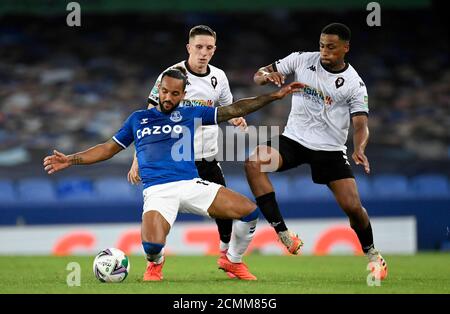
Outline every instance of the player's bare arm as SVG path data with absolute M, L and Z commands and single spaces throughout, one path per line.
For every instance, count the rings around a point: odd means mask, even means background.
M 102 161 L 109 159 L 122 150 L 123 148 L 112 139 L 104 143 L 97 145 L 88 149 L 85 151 L 69 155 L 64 154 L 55 150 L 53 155 L 45 157 L 43 163 L 45 171 L 49 174 L 62 170 L 69 167 L 73 165 L 85 165 L 94 163 Z
M 254 77 L 254 82 L 258 85 L 264 85 L 270 82 L 278 86 L 279 87 L 285 83 L 285 76 L 279 72 L 275 72 L 273 67 L 272 65 L 268 65 L 259 69 L 255 74 Z
M 258 110 L 271 102 L 282 98 L 289 94 L 299 91 L 300 89 L 304 87 L 304 84 L 297 82 L 293 82 L 277 91 L 270 94 L 263 95 L 255 97 L 241 99 L 237 101 L 230 105 L 226 106 L 219 107 L 217 112 L 217 123 L 221 122 L 226 121 L 232 118 L 244 116 L 248 114 Z
M 353 135 L 354 148 L 354 152 L 351 156 L 357 165 L 363 165 L 366 173 L 369 174 L 370 172 L 370 165 L 368 160 L 365 154 L 365 149 L 368 143 L 369 136 L 368 121 L 368 117 L 365 115 L 359 115 L 352 117 L 352 122 L 354 130 Z

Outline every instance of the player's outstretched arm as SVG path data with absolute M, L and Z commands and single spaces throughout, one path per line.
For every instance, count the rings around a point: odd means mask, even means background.
M 354 150 L 352 157 L 354 161 L 357 165 L 363 165 L 366 173 L 369 174 L 370 172 L 370 165 L 368 159 L 365 154 L 365 149 L 368 143 L 369 136 L 368 121 L 368 117 L 365 115 L 357 115 L 352 118 L 352 122 L 354 130 L 353 134 Z
M 43 163 L 45 171 L 49 174 L 53 174 L 55 172 L 60 171 L 73 165 L 83 165 L 90 164 L 106 160 L 112 157 L 123 149 L 122 147 L 118 145 L 115 141 L 111 139 L 107 142 L 95 146 L 90 148 L 85 151 L 69 155 L 66 155 L 55 150 L 53 155 L 45 157 Z
M 291 93 L 296 92 L 303 88 L 304 84 L 297 82 L 293 82 L 288 85 L 283 87 L 277 91 L 270 94 L 263 95 L 255 97 L 241 99 L 229 105 L 225 106 L 218 107 L 217 116 L 217 123 L 221 122 L 226 121 L 232 118 L 241 117 L 258 110 L 271 102 L 282 98 Z
M 258 85 L 264 85 L 270 82 L 278 86 L 279 87 L 285 83 L 285 76 L 279 72 L 275 72 L 272 65 L 268 65 L 259 69 L 254 75 L 254 82 Z

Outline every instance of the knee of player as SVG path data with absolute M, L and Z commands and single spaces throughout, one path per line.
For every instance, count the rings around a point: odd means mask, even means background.
M 164 244 L 148 242 L 142 242 L 143 247 L 146 254 L 151 255 L 158 254 L 163 249 L 164 245 Z
M 259 208 L 253 203 L 251 202 L 250 201 L 251 205 L 247 209 L 242 215 L 240 219 L 242 221 L 247 222 L 252 221 L 258 219 L 260 212 Z
M 348 197 L 341 205 L 346 212 L 350 212 L 356 214 L 357 214 L 364 210 L 362 206 L 360 201 L 358 199 Z

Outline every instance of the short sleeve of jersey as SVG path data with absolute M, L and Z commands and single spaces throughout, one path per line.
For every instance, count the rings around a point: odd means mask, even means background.
M 273 67 L 275 72 L 278 72 L 284 75 L 288 75 L 294 73 L 296 69 L 300 67 L 302 65 L 303 61 L 303 57 L 302 52 L 295 52 L 293 53 L 292 53 L 286 57 L 277 61 L 272 64 Z
M 112 139 L 119 145 L 123 148 L 125 149 L 134 141 L 133 130 L 131 122 L 133 119 L 134 114 L 131 114 L 124 123 L 121 129 L 114 135 Z
M 218 108 L 209 107 L 203 106 L 199 106 L 197 107 L 193 107 L 195 111 L 195 117 L 197 118 L 201 118 L 202 120 L 202 125 L 212 125 L 217 124 L 217 112 Z
M 148 103 L 153 105 L 156 106 L 159 104 L 159 89 L 161 82 L 162 72 L 158 77 L 148 97 Z
M 219 105 L 222 106 L 231 104 L 233 101 L 233 97 L 230 89 L 229 82 L 225 74 L 223 74 L 222 85 L 221 92 L 219 98 Z
M 350 108 L 350 114 L 363 113 L 364 113 L 368 114 L 369 110 L 368 103 L 368 96 L 367 89 L 363 82 L 359 80 L 356 87 L 352 89 L 352 93 L 350 96 L 349 100 L 348 100 Z

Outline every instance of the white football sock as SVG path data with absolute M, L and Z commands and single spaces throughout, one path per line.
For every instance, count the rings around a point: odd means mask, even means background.
M 242 262 L 242 258 L 250 243 L 254 236 L 256 226 L 258 219 L 256 219 L 249 222 L 244 222 L 240 220 L 235 220 L 233 225 L 233 229 L 228 249 L 227 256 L 230 261 L 234 263 L 238 263 Z
M 220 250 L 221 252 L 227 250 L 228 250 L 229 246 L 229 243 L 225 243 L 221 241 L 220 242 Z

